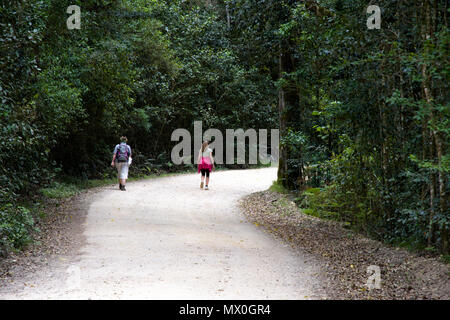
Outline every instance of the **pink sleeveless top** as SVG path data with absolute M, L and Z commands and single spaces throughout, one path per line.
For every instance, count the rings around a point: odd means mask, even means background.
M 209 148 L 208 148 L 202 153 L 200 149 L 199 155 L 200 161 L 198 165 L 198 172 L 199 172 L 203 169 L 207 169 L 210 173 L 212 169 L 212 165 L 210 156 L 212 152 L 213 151 Z

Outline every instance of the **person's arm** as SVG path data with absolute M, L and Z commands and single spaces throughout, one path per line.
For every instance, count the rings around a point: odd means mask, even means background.
M 202 151 L 200 149 L 197 163 L 198 165 L 201 164 Z
M 132 154 L 131 148 L 129 145 L 128 148 L 129 154 L 128 165 L 131 165 L 132 161 L 132 156 L 131 158 Z
M 116 146 L 113 153 L 113 157 L 112 160 L 111 165 L 113 168 L 115 164 L 115 160 L 117 151 L 117 146 Z

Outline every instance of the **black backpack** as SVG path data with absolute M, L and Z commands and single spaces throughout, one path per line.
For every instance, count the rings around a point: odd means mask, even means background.
M 120 144 L 117 151 L 116 158 L 118 162 L 128 162 L 129 155 L 128 150 L 128 146 L 125 144 Z

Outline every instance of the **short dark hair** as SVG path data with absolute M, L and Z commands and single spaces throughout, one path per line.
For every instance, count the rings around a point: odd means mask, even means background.
M 127 137 L 123 136 L 120 138 L 121 143 L 122 142 L 123 142 L 127 143 L 128 141 Z

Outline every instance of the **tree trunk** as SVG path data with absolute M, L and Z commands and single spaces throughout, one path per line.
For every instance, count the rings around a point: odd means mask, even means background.
M 286 130 L 286 106 L 285 93 L 283 88 L 279 88 L 278 97 L 279 126 L 280 134 L 280 138 L 284 137 Z M 287 152 L 286 147 L 280 144 L 279 155 L 278 180 L 278 182 L 284 186 L 286 186 L 287 174 L 288 171 L 287 166 Z M 282 47 L 281 42 L 279 45 L 279 77 L 281 78 L 284 70 L 283 63 L 283 59 L 284 59 Z
M 226 9 L 227 21 L 227 25 L 229 31 L 231 28 L 231 18 L 230 13 L 229 6 L 230 5 L 226 4 Z
M 422 61 L 422 83 L 425 100 L 426 100 L 429 107 L 430 121 L 432 125 L 431 131 L 432 141 L 434 140 L 439 169 L 438 172 L 439 198 L 439 208 L 442 215 L 446 215 L 446 201 L 445 178 L 442 168 L 443 147 L 443 143 L 439 133 L 435 128 L 436 117 L 433 106 L 433 98 L 431 90 L 431 82 L 427 67 L 427 61 Z M 432 38 L 433 32 L 431 5 L 429 0 L 425 1 L 424 15 L 425 14 L 424 24 L 422 27 L 422 37 L 424 42 Z M 441 227 L 441 249 L 443 253 L 449 253 L 448 232 L 448 225 L 444 222 Z M 430 195 L 431 196 L 432 187 L 434 194 L 434 184 L 431 180 Z
M 293 106 L 299 106 L 298 97 L 299 95 L 295 87 L 279 88 L 279 113 L 280 135 L 281 138 L 285 136 L 288 125 L 294 115 L 293 114 Z M 278 180 L 285 188 L 294 188 L 298 185 L 302 185 L 304 182 L 303 168 L 298 171 L 298 175 L 293 171 L 289 171 L 288 160 L 291 156 L 289 153 L 288 149 L 281 144 L 280 149 L 280 157 L 278 175 Z M 294 62 L 289 51 L 289 41 L 279 43 L 279 78 L 283 78 L 283 73 L 291 73 L 295 68 Z
M 434 208 L 435 190 L 435 186 L 436 182 L 435 179 L 435 175 L 432 171 L 430 174 L 430 186 L 429 184 L 430 204 L 429 222 L 428 231 L 428 246 L 430 247 L 433 245 L 434 241 L 434 234 L 435 230 L 434 225 L 435 210 Z M 429 154 L 432 159 L 434 155 L 433 139 L 432 134 L 430 134 L 429 145 Z

